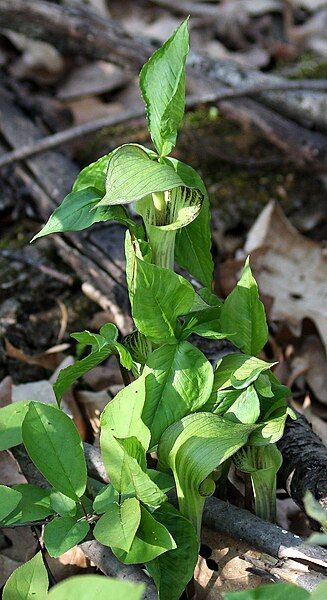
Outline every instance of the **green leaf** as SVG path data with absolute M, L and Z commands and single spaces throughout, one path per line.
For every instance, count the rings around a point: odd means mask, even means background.
M 0 451 L 5 450 L 20 444 L 22 441 L 22 434 L 21 430 L 22 424 L 29 406 L 29 401 L 19 401 L 21 402 L 16 402 L 0 409 Z
M 117 558 L 125 564 L 131 564 L 144 563 L 152 560 L 167 551 L 176 548 L 176 543 L 166 527 L 156 520 L 155 513 L 153 515 L 141 505 L 141 521 L 129 551 L 128 553 L 116 548 L 112 549 Z
M 152 480 L 161 490 L 162 491 L 166 493 L 173 489 L 174 485 L 174 480 L 172 476 L 168 473 L 167 473 L 152 469 L 147 469 L 147 473 Z
M 145 401 L 142 416 L 143 421 L 149 428 L 151 432 L 151 446 L 155 445 L 166 428 L 173 423 L 186 415 L 199 409 L 209 398 L 213 383 L 213 371 L 211 365 L 202 352 L 187 341 L 182 341 L 175 345 L 169 344 L 163 345 L 149 355 L 143 373 L 145 380 Z
M 215 369 L 213 391 L 221 390 L 231 386 L 237 389 L 242 389 L 246 387 L 257 379 L 261 373 L 271 368 L 275 363 L 269 363 L 255 357 L 237 353 L 233 353 L 223 357 L 218 362 Z
M 276 408 L 272 407 L 271 412 L 264 415 L 262 423 L 258 423 L 258 427 L 251 435 L 248 443 L 252 446 L 265 446 L 272 443 L 276 443 L 283 435 L 286 419 L 288 415 L 293 418 L 291 410 L 283 400 L 278 402 Z
M 327 595 L 327 583 L 326 581 L 322 581 L 312 593 L 311 596 L 311 600 L 325 600 Z
M 136 437 L 142 445 L 145 451 L 147 450 L 150 442 L 150 432 L 141 419 L 142 412 L 145 398 L 145 385 L 143 376 L 139 378 L 121 390 L 116 396 L 105 408 L 101 415 L 101 428 L 100 443 L 103 461 L 111 482 L 118 492 L 128 491 L 130 484 L 130 478 L 126 472 L 125 463 L 127 459 L 126 453 L 118 442 L 116 438 Z
M 161 268 L 136 258 L 136 287 L 133 299 L 132 312 L 135 323 L 138 329 L 147 337 L 155 343 L 159 343 L 164 341 L 171 342 L 175 340 L 175 330 L 177 317 L 187 313 L 193 304 L 195 293 L 192 286 L 186 279 L 167 269 Z
M 157 587 L 160 600 L 179 600 L 187 584 L 192 578 L 198 557 L 198 542 L 196 532 L 192 524 L 184 517 L 174 507 L 165 502 L 155 513 L 156 520 L 166 527 L 173 537 L 177 545 L 176 549 L 168 551 L 152 561 L 146 564 L 147 570 L 155 581 Z
M 54 392 L 59 406 L 62 398 L 62 397 L 66 390 L 81 377 L 105 360 L 112 354 L 112 346 L 105 345 L 102 349 L 93 351 L 87 356 L 81 360 L 76 361 L 73 365 L 68 366 L 60 371 L 57 379 L 53 386 Z
M 139 501 L 135 498 L 128 498 L 120 505 L 115 501 L 95 525 L 94 532 L 94 537 L 101 543 L 106 546 L 113 546 L 126 552 L 129 552 L 141 519 L 141 511 Z
M 21 497 L 20 501 L 16 507 L 4 520 L 4 525 L 13 525 L 17 523 L 21 523 L 35 521 L 41 521 L 50 515 L 54 512 L 50 504 L 50 490 L 41 488 L 31 484 L 18 484 L 12 487 L 19 493 Z
M 22 426 L 23 442 L 31 459 L 39 470 L 55 489 L 75 500 L 82 496 L 86 487 L 86 467 L 82 442 L 73 421 L 61 410 L 53 406 L 39 403 L 31 402 Z
M 71 517 L 75 515 L 77 510 L 77 506 L 75 501 L 69 497 L 64 495 L 60 492 L 52 492 L 50 498 L 51 507 L 53 508 L 54 512 L 58 513 L 62 518 L 67 516 Z
M 309 600 L 313 598 L 306 590 L 290 583 L 278 583 L 276 584 L 270 584 L 257 587 L 254 589 L 238 592 L 223 592 L 223 596 L 224 600 L 302 600 Z
M 241 446 L 245 444 L 254 426 L 234 423 L 216 415 L 202 412 L 189 415 L 173 424 L 163 434 L 158 445 L 158 457 L 161 463 L 165 464 L 171 468 L 174 475 L 179 503 L 180 512 L 194 524 L 199 536 L 200 530 L 202 513 L 205 499 L 201 492 L 201 485 L 214 470 L 237 451 Z
M 201 412 L 207 412 L 214 413 L 218 415 L 223 416 L 227 410 L 231 407 L 238 398 L 242 392 L 242 390 L 228 389 L 222 389 L 224 390 L 213 391 L 205 405 L 201 408 Z
M 57 517 L 45 526 L 44 531 L 44 542 L 48 552 L 51 556 L 55 558 L 60 556 L 79 543 L 85 538 L 89 530 L 89 525 L 85 520 L 77 521 L 73 518 L 69 517 Z
M 181 124 L 185 108 L 185 67 L 186 59 L 189 49 L 189 41 L 187 21 L 186 19 L 165 43 L 154 53 L 143 67 L 140 74 L 140 86 L 146 108 L 149 129 L 154 145 L 161 156 L 168 155 L 176 144 L 177 132 Z
M 153 508 L 157 508 L 168 499 L 166 496 L 154 482 L 146 472 L 146 458 L 145 451 L 141 443 L 134 437 L 116 439 L 125 452 L 123 468 L 127 479 L 129 479 L 133 490 L 137 499 L 147 505 Z
M 102 487 L 102 488 L 98 493 L 93 502 L 93 507 L 94 511 L 98 514 L 102 514 L 106 512 L 110 507 L 112 503 L 119 500 L 119 495 L 116 491 L 111 483 L 107 485 Z
M 159 192 L 172 189 L 183 185 L 183 181 L 171 166 L 163 164 L 151 159 L 148 153 L 141 147 L 135 144 L 127 144 L 120 147 L 113 152 L 109 165 L 106 180 L 106 193 L 97 206 L 109 205 L 126 204 L 139 200 L 152 193 Z
M 273 398 L 274 396 L 270 379 L 268 374 L 264 373 L 262 373 L 255 382 L 255 387 L 257 392 L 262 396 L 266 398 Z
M 322 545 L 327 545 L 327 534 L 323 533 L 313 533 L 306 541 L 306 543 L 315 545 L 319 545 L 324 546 Z
M 175 258 L 177 263 L 205 286 L 210 288 L 212 284 L 213 272 L 213 261 L 211 253 L 210 207 L 208 199 L 205 199 L 199 214 L 194 220 L 185 227 L 178 230 L 176 237 L 175 250 Z
M 44 565 L 41 552 L 38 552 L 35 556 L 13 572 L 8 579 L 3 590 L 3 600 L 45 600 L 47 596 L 48 584 L 48 576 L 47 571 Z
M 105 178 L 108 167 L 108 164 L 112 153 L 110 153 L 101 157 L 96 161 L 87 166 L 80 172 L 75 181 L 72 188 L 72 192 L 77 192 L 86 188 L 92 187 L 96 189 L 99 193 L 102 198 L 105 192 Z
M 224 331 L 233 331 L 233 335 L 232 342 L 241 350 L 245 353 L 256 356 L 264 346 L 268 339 L 268 330 L 264 307 L 259 298 L 258 286 L 252 274 L 248 258 L 246 261 L 240 281 L 226 299 L 221 312 L 221 325 Z
M 225 418 L 235 422 L 255 424 L 260 415 L 260 403 L 259 398 L 253 385 L 250 385 L 239 395 L 225 413 Z
M 86 188 L 76 192 L 72 192 L 66 196 L 60 206 L 53 212 L 45 226 L 32 238 L 32 242 L 37 239 L 44 236 L 55 233 L 75 231 L 80 231 L 89 227 L 95 223 L 111 220 L 118 221 L 124 225 L 133 227 L 134 223 L 128 216 L 123 206 L 111 207 L 96 206 L 101 201 L 101 196 L 95 188 Z
M 67 579 L 52 587 L 47 598 L 50 600 L 89 600 L 93 599 L 100 600 L 106 600 L 110 599 L 119 600 L 141 600 L 143 596 L 143 592 L 145 587 L 143 584 L 136 584 L 107 577 L 96 575 L 79 575 Z
M 20 493 L 4 485 L 0 485 L 0 522 L 15 509 L 19 503 L 22 497 Z

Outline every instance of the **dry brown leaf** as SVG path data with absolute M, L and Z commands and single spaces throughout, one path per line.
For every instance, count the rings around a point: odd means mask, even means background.
M 0 481 L 2 485 L 10 486 L 22 483 L 26 483 L 26 479 L 19 470 L 18 464 L 12 456 L 6 451 L 0 451 L 0 475 L 1 473 Z
M 327 295 L 327 261 L 323 248 L 319 244 L 308 239 L 300 234 L 290 223 L 279 206 L 274 202 L 269 202 L 257 219 L 248 234 L 245 249 L 245 254 L 252 254 L 251 263 L 262 294 L 272 298 L 270 319 L 285 322 L 295 336 L 300 336 L 301 332 L 303 319 L 308 318 L 314 323 L 327 349 L 327 321 L 326 317 Z
M 254 558 L 259 557 L 260 553 L 250 550 L 248 546 L 243 543 L 204 528 L 202 532 L 202 541 L 213 550 L 209 560 L 209 566 L 215 566 L 216 570 L 209 568 L 206 560 L 200 557 L 195 572 L 195 579 L 197 583 L 197 598 L 208 600 L 222 600 L 222 593 L 228 591 L 239 591 L 256 587 L 265 581 L 261 578 L 252 574 L 247 571 L 251 564 L 239 556 L 250 556 Z
M 0 383 L 0 408 L 6 406 L 11 403 L 12 385 L 12 380 L 10 376 L 8 374 Z
M 16 561 L 25 562 L 29 560 L 33 557 L 37 550 L 38 543 L 29 526 L 22 526 L 18 527 L 6 528 L 1 529 L 10 542 L 9 546 L 1 551 L 2 554 Z
M 4 585 L 11 574 L 12 574 L 14 570 L 23 564 L 23 562 L 19 562 L 8 557 L 0 553 L 0 588 Z
M 323 403 L 327 405 L 327 361 L 325 349 L 318 336 L 314 335 L 309 335 L 304 337 L 299 348 L 296 352 L 291 364 L 293 379 L 295 374 L 303 374 L 304 378 L 318 399 Z
M 58 582 L 74 575 L 83 574 L 95 571 L 90 566 L 90 561 L 79 546 L 75 546 L 65 553 L 56 559 L 51 557 L 47 554 L 46 557 L 49 567 L 56 581 Z
M 39 354 L 32 356 L 27 355 L 21 350 L 13 345 L 9 340 L 5 338 L 5 345 L 6 355 L 10 358 L 23 362 L 30 365 L 35 365 L 40 366 L 47 369 L 52 370 L 56 369 L 62 360 L 62 352 L 68 348 L 69 348 L 69 344 L 65 343 L 54 346 Z
M 76 392 L 79 405 L 83 407 L 84 411 L 90 422 L 93 432 L 95 435 L 99 432 L 100 424 L 100 416 L 105 407 L 111 399 L 106 390 L 95 392 L 82 390 Z
M 45 42 L 32 39 L 22 34 L 9 30 L 5 30 L 5 34 L 10 40 L 16 48 L 22 52 L 22 56 L 11 65 L 10 71 L 13 76 L 19 79 L 31 79 L 41 84 L 47 84 L 56 82 L 62 74 L 64 69 L 64 61 L 57 49 L 53 46 Z
M 80 99 L 71 101 L 66 104 L 73 114 L 74 122 L 78 125 L 104 117 L 112 116 L 116 115 L 122 111 L 121 103 L 115 102 L 106 103 L 96 97 L 87 97 Z
M 57 95 L 60 99 L 68 101 L 88 96 L 97 95 L 112 91 L 126 84 L 130 78 L 122 69 L 104 61 L 97 61 L 82 66 L 75 69 L 59 89 Z

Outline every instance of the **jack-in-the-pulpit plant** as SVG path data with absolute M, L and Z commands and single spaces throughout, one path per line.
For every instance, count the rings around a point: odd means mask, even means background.
M 178 600 L 193 574 L 199 550 L 202 513 L 206 497 L 223 488 L 232 462 L 252 484 L 255 510 L 263 518 L 274 519 L 276 476 L 282 458 L 274 443 L 281 437 L 288 411 L 285 400 L 290 391 L 271 373 L 272 364 L 258 357 L 269 337 L 265 313 L 248 259 L 237 286 L 223 303 L 213 292 L 209 201 L 203 181 L 193 168 L 170 156 L 183 118 L 185 103 L 185 65 L 188 52 L 188 26 L 185 20 L 171 37 L 149 60 L 141 70 L 140 83 L 154 150 L 132 143 L 121 146 L 82 170 L 69 193 L 36 238 L 53 233 L 82 230 L 96 222 L 114 220 L 126 227 L 126 278 L 135 330 L 123 340 L 114 324 L 105 324 L 98 333 L 83 332 L 72 334 L 81 347 L 90 349 L 86 356 L 60 372 L 54 388 L 58 406 L 29 401 L 16 403 L 0 410 L 0 450 L 23 442 L 32 461 L 49 483 L 49 490 L 26 484 L 0 488 L 0 520 L 7 526 L 29 522 L 45 522 L 44 543 L 51 556 L 57 557 L 91 534 L 126 564 L 143 563 L 155 582 L 160 600 Z M 75 381 L 114 353 L 130 381 L 105 408 L 101 416 L 101 453 L 110 483 L 105 485 L 88 477 L 82 442 L 73 422 L 60 408 L 62 395 Z M 213 366 L 193 342 L 199 336 L 209 339 L 228 339 L 232 349 Z M 173 271 L 175 263 L 200 284 L 196 289 L 189 280 Z M 179 508 L 170 503 L 168 493 L 175 488 Z M 132 218 L 126 208 L 131 202 L 137 217 Z

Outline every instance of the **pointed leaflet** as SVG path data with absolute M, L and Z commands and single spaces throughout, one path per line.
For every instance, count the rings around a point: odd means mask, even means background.
M 130 369 L 132 365 L 132 359 L 127 349 L 117 342 L 118 332 L 117 328 L 113 323 L 108 323 L 100 328 L 100 334 L 94 334 L 87 331 L 70 334 L 72 337 L 82 344 L 87 345 L 91 345 L 92 349 L 89 355 L 60 371 L 57 379 L 53 387 L 58 404 L 59 404 L 64 393 L 71 385 L 86 373 L 102 362 L 113 353 L 119 356 L 120 361 L 126 368 Z
M 105 194 L 105 178 L 108 167 L 108 164 L 112 153 L 110 153 L 101 157 L 96 161 L 90 164 L 83 169 L 82 170 L 77 177 L 73 185 L 72 190 L 73 192 L 77 192 L 86 188 L 92 187 L 96 189 L 101 197 Z
M 89 530 L 89 524 L 84 520 L 76 521 L 76 519 L 69 517 L 57 517 L 45 526 L 44 531 L 44 543 L 49 554 L 55 558 L 60 556 L 79 543 L 85 538 Z
M 24 444 L 31 459 L 39 470 L 55 489 L 75 500 L 84 494 L 86 484 L 86 467 L 82 442 L 78 432 L 72 420 L 61 410 L 53 406 L 39 403 L 31 402 L 22 426 L 22 435 Z
M 106 346 L 100 350 L 93 351 L 87 356 L 81 360 L 76 361 L 73 365 L 68 366 L 60 371 L 57 379 L 53 386 L 54 392 L 59 406 L 64 393 L 74 382 L 105 360 L 112 354 L 112 348 Z
M 258 287 L 256 282 L 252 274 L 248 258 L 246 261 L 240 281 L 226 299 L 221 312 L 221 325 L 224 331 L 232 331 L 234 334 L 232 340 L 235 345 L 245 353 L 256 356 L 264 346 L 268 339 L 268 330 L 264 307 L 259 298 Z
M 154 342 L 159 343 L 165 341 L 174 341 L 177 317 L 187 313 L 190 309 L 194 301 L 195 293 L 192 286 L 187 280 L 171 271 L 151 264 L 136 258 L 136 274 L 135 278 L 136 286 L 133 298 L 132 312 L 135 323 L 137 327 L 143 334 Z
M 54 512 L 50 504 L 50 490 L 38 487 L 31 484 L 18 484 L 12 487 L 21 495 L 20 501 L 16 507 L 4 520 L 4 525 L 12 525 L 20 523 L 43 520 Z
M 176 142 L 177 132 L 182 120 L 185 108 L 185 65 L 189 47 L 187 21 L 186 19 L 160 49 L 154 53 L 143 67 L 140 74 L 140 86 L 146 107 L 149 130 L 154 144 L 158 152 L 162 156 L 169 155 Z
M 142 416 L 144 423 L 149 427 L 152 436 L 151 441 L 152 446 L 158 442 L 161 435 L 167 427 L 187 414 L 199 409 L 207 400 L 211 392 L 213 381 L 213 370 L 209 362 L 201 351 L 188 342 L 184 341 L 177 344 L 163 345 L 149 355 L 143 373 L 145 380 L 145 401 Z
M 114 151 L 110 160 L 106 180 L 106 193 L 100 202 L 98 206 L 108 205 L 127 204 L 141 199 L 154 192 L 159 192 L 172 189 L 183 185 L 183 181 L 176 172 L 170 165 L 163 164 L 151 159 L 149 153 L 137 144 L 127 144 L 120 147 Z
M 41 552 L 38 552 L 35 556 L 20 567 L 17 568 L 10 576 L 3 590 L 3 600 L 45 600 L 47 596 L 48 584 L 48 576 L 47 571 L 44 565 Z
M 176 548 L 176 543 L 166 527 L 156 520 L 154 511 L 153 515 L 141 505 L 141 521 L 131 546 L 129 552 L 125 552 L 116 548 L 112 549 L 117 558 L 125 564 L 143 563 L 152 560 L 167 551 Z
M 253 385 L 251 385 L 245 389 L 228 408 L 224 414 L 225 418 L 235 422 L 255 424 L 260 415 L 260 403 L 259 398 Z
M 100 441 L 102 456 L 106 470 L 113 485 L 118 492 L 123 492 L 129 488 L 130 484 L 130 478 L 126 472 L 125 463 L 127 459 L 126 454 L 123 449 L 115 438 L 136 437 L 142 445 L 145 451 L 148 449 L 150 438 L 150 432 L 141 419 L 141 415 L 145 397 L 145 386 L 144 379 L 142 376 L 120 391 L 114 399 L 105 408 L 101 416 L 101 428 Z
M 95 188 L 88 187 L 76 192 L 72 192 L 66 196 L 60 206 L 53 212 L 48 221 L 39 233 L 35 235 L 31 241 L 50 234 L 63 232 L 76 231 L 80 231 L 87 228 L 95 223 L 111 220 L 118 221 L 124 225 L 133 227 L 134 223 L 128 216 L 124 208 L 120 206 L 114 207 L 109 207 L 97 206 L 101 199 L 101 196 Z
M 187 584 L 192 578 L 198 557 L 198 542 L 196 532 L 192 524 L 184 517 L 174 507 L 165 502 L 155 513 L 156 519 L 166 527 L 173 537 L 177 545 L 176 549 L 168 551 L 152 561 L 146 564 L 147 570 L 155 581 L 157 587 L 160 600 L 179 600 Z
M 93 502 L 93 510 L 98 514 L 102 514 L 106 512 L 111 506 L 113 502 L 118 502 L 119 498 L 119 494 L 116 491 L 111 483 L 107 484 L 109 485 L 104 485 L 97 494 Z
M 21 426 L 29 406 L 29 401 L 19 401 L 11 404 L 0 409 L 0 451 L 5 450 L 20 444 L 22 440 Z
M 158 448 L 158 459 L 171 468 L 174 475 L 179 503 L 181 513 L 189 519 L 196 528 L 199 536 L 200 531 L 202 512 L 205 499 L 201 494 L 200 486 L 213 470 L 235 453 L 247 440 L 249 435 L 253 430 L 255 426 L 233 423 L 217 415 L 206 413 L 197 413 L 187 416 L 170 426 L 161 437 Z
M 261 373 L 271 368 L 275 363 L 268 363 L 255 357 L 237 353 L 227 355 L 219 360 L 215 368 L 214 379 L 213 392 L 232 386 L 237 389 L 242 389 L 246 387 L 257 379 Z
M 133 490 L 137 499 L 146 505 L 152 508 L 156 508 L 166 501 L 167 497 L 150 477 L 146 471 L 146 455 L 141 443 L 134 437 L 128 438 L 115 438 L 124 451 L 123 475 L 131 481 L 131 490 Z
M 4 485 L 0 485 L 0 522 L 15 509 L 19 503 L 22 497 L 20 493 Z
M 109 508 L 96 524 L 94 530 L 94 537 L 101 543 L 106 546 L 115 547 L 128 552 L 130 548 L 141 520 L 141 511 L 139 501 L 135 498 L 128 498 L 120 505 L 114 501 Z
M 75 515 L 77 510 L 77 506 L 76 502 L 67 496 L 66 496 L 60 492 L 52 492 L 50 498 L 51 507 L 53 508 L 54 512 L 58 513 L 62 517 L 67 517 L 67 516 L 71 517 Z
M 96 575 L 80 575 L 66 579 L 53 587 L 50 591 L 47 597 L 50 600 L 107 600 L 111 599 L 118 600 L 142 600 L 145 585 L 141 584 L 136 584 L 107 577 Z

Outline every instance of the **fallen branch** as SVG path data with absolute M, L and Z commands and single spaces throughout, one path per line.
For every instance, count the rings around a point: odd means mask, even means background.
M 241 540 L 251 547 L 280 560 L 285 561 L 289 559 L 306 564 L 315 571 L 327 570 L 327 550 L 318 546 L 305 545 L 302 538 L 282 529 L 276 525 L 264 521 L 249 512 L 213 497 L 206 499 L 203 517 L 204 526 L 237 540 Z M 81 544 L 82 549 L 88 557 L 104 574 L 130 581 L 146 583 L 146 593 L 145 600 L 153 600 L 157 597 L 153 583 L 144 573 L 140 567 L 124 565 L 118 561 L 109 548 L 103 546 L 94 539 Z M 23 446 L 18 446 L 11 450 L 28 482 L 43 487 L 49 487 L 49 485 L 30 460 Z M 314 589 L 322 579 L 321 575 L 307 571 L 293 576 L 293 581 L 305 589 L 310 590 Z M 91 453 L 94 466 L 94 457 L 98 454 L 97 463 L 100 467 L 100 473 L 98 479 L 102 480 L 102 463 L 99 450 L 86 444 L 84 446 L 88 464 Z M 93 469 L 92 476 L 96 475 Z M 279 574 L 277 568 L 275 574 Z
M 283 463 L 279 473 L 279 479 L 285 489 L 295 502 L 303 509 L 303 496 L 308 489 L 320 503 L 323 507 L 327 509 L 327 448 L 320 439 L 313 431 L 305 417 L 297 413 L 297 421 L 288 420 L 282 439 L 278 442 L 278 446 L 283 455 Z
M 119 24 L 111 20 L 106 20 L 84 7 L 64 7 L 41 0 L 2 0 L 0 7 L 0 25 L 8 27 L 9 22 L 12 29 L 39 39 L 43 39 L 55 45 L 60 51 L 72 54 L 84 55 L 90 58 L 108 60 L 138 70 L 155 48 L 151 43 L 126 33 Z M 318 91 L 293 91 L 284 92 L 261 92 L 255 100 L 248 101 L 240 106 L 235 99 L 219 101 L 219 107 L 224 114 L 242 124 L 255 125 L 263 135 L 280 148 L 287 152 L 296 163 L 302 166 L 307 164 L 320 170 L 326 169 L 327 159 L 327 137 L 296 124 L 290 119 L 294 119 L 303 124 L 313 124 L 327 127 L 326 117 L 327 95 Z M 264 74 L 254 70 L 247 70 L 231 61 L 217 60 L 191 53 L 188 65 L 191 79 L 215 86 L 215 93 L 220 86 L 231 86 L 238 88 L 255 85 L 266 86 L 285 83 L 284 79 Z M 273 106 L 274 110 L 269 109 L 268 105 Z
M 118 560 L 112 552 L 110 548 L 104 546 L 95 540 L 92 540 L 81 543 L 80 546 L 86 555 L 105 575 L 117 578 L 123 580 L 135 583 L 144 583 L 146 587 L 142 600 L 158 600 L 158 595 L 154 583 L 144 572 L 141 568 L 136 565 L 125 565 Z
M 34 156 L 43 152 L 65 144 L 80 137 L 85 136 L 107 127 L 111 127 L 123 124 L 131 120 L 138 119 L 144 117 L 144 109 L 138 110 L 123 111 L 117 115 L 109 115 L 81 125 L 70 127 L 69 129 L 50 135 L 31 144 L 24 145 L 18 149 L 0 156 L 0 168 L 21 160 Z M 231 90 L 219 91 L 211 93 L 188 97 L 186 101 L 187 108 L 192 108 L 197 105 L 216 102 L 249 96 L 254 96 L 263 91 L 269 89 L 269 86 L 260 84 L 260 85 L 249 86 Z M 296 90 L 310 88 L 312 84 L 311 80 L 306 81 L 291 81 L 279 84 L 271 84 L 270 89 L 279 91 Z M 327 90 L 327 82 L 317 80 L 313 82 L 318 90 Z

